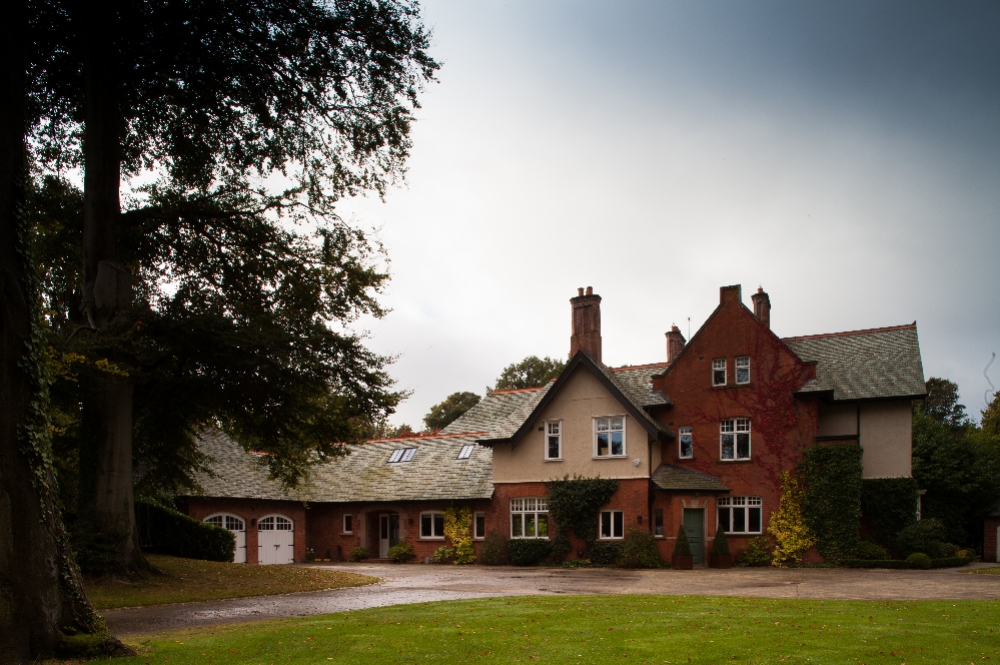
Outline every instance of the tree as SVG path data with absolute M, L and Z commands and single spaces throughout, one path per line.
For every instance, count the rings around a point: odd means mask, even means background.
M 151 408 L 148 446 L 163 451 L 191 446 L 191 426 L 215 416 L 246 446 L 268 451 L 272 473 L 293 484 L 309 464 L 336 453 L 334 436 L 357 432 L 359 420 L 384 415 L 395 399 L 386 393 L 385 359 L 368 352 L 356 335 L 320 330 L 365 314 L 382 315 L 373 295 L 386 277 L 370 266 L 371 244 L 336 217 L 333 206 L 340 197 L 372 189 L 380 194 L 401 175 L 410 145 L 409 130 L 419 90 L 439 66 L 426 53 L 428 39 L 415 5 L 405 0 L 346 0 L 338 3 L 203 0 L 193 12 L 187 5 L 37 0 L 31 5 L 30 124 L 37 162 L 47 168 L 82 165 L 84 178 L 81 243 L 83 262 L 75 305 L 64 310 L 61 330 L 87 349 L 79 374 L 81 466 L 91 472 L 79 484 L 88 511 L 134 527 L 132 508 L 133 415 L 143 403 Z M 121 181 L 155 166 L 160 180 L 137 191 L 121 213 Z M 288 186 L 276 194 L 259 183 L 276 173 Z M 132 566 L 142 566 L 135 539 L 123 554 Z M 196 399 L 211 388 L 217 395 L 207 408 Z M 166 404 L 185 406 L 184 418 L 172 418 Z M 295 346 L 306 336 L 313 346 Z
M 469 392 L 457 392 L 450 395 L 442 402 L 433 406 L 423 420 L 427 430 L 434 431 L 442 429 L 457 419 L 478 403 L 481 398 L 476 394 Z
M 504 390 L 528 388 L 543 386 L 561 373 L 566 365 L 565 361 L 556 360 L 549 357 L 541 358 L 533 355 L 527 357 L 519 363 L 513 363 L 505 368 L 498 379 L 493 390 Z
M 922 411 L 939 422 L 952 428 L 961 428 L 969 422 L 965 410 L 965 406 L 958 402 L 958 385 L 946 379 L 931 377 L 926 382 L 927 396 L 922 406 Z
M 993 399 L 981 413 L 981 427 L 984 433 L 996 437 L 1000 438 L 1000 390 L 994 394 Z

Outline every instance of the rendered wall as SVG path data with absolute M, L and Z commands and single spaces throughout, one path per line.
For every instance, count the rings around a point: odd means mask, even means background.
M 912 441 L 912 407 L 908 400 L 891 402 L 880 402 L 861 405 L 861 430 L 860 443 L 863 449 L 863 478 L 873 478 L 911 477 Z

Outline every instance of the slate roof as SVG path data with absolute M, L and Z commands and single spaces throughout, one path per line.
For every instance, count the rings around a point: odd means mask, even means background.
M 611 375 L 622 390 L 635 403 L 643 407 L 659 406 L 672 404 L 668 397 L 652 389 L 652 377 L 661 373 L 668 367 L 669 363 L 660 363 L 648 365 L 611 368 Z
M 489 392 L 478 404 L 442 430 L 441 434 L 455 434 L 467 432 L 488 432 L 487 439 L 507 438 L 517 430 L 552 386 L 551 382 L 542 387 L 507 391 Z
M 910 325 L 782 339 L 803 361 L 817 361 L 817 377 L 800 388 L 800 392 L 832 391 L 834 400 L 850 400 L 913 397 L 924 396 L 926 392 L 916 326 L 915 322 Z
M 348 448 L 350 454 L 313 468 L 308 479 L 300 487 L 284 492 L 278 483 L 267 479 L 267 472 L 254 455 L 246 453 L 239 445 L 221 432 L 209 431 L 199 437 L 200 448 L 216 461 L 210 465 L 217 477 L 204 474 L 196 478 L 206 497 L 272 499 L 323 502 L 376 502 L 411 500 L 455 500 L 488 499 L 492 497 L 492 450 L 476 445 L 476 437 L 471 435 L 425 437 L 374 441 Z M 402 448 L 417 448 L 411 462 L 387 463 L 392 451 Z M 471 456 L 463 461 L 456 458 L 464 445 L 473 445 Z
M 693 491 L 728 492 L 729 490 L 720 480 L 710 475 L 669 464 L 661 464 L 654 472 L 652 480 L 660 489 L 667 490 Z

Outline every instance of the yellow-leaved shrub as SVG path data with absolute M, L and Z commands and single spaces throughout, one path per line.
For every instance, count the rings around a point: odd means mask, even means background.
M 782 471 L 781 476 L 781 494 L 777 513 L 772 513 L 767 531 L 776 540 L 776 547 L 772 554 L 772 566 L 782 566 L 791 563 L 800 563 L 805 552 L 815 544 L 815 539 L 805 523 L 801 509 L 801 490 L 797 480 L 789 471 Z
M 476 556 L 472 541 L 471 527 L 472 523 L 472 512 L 468 506 L 449 508 L 445 510 L 445 523 L 444 534 L 451 542 L 454 547 L 454 564 L 470 564 L 475 562 Z

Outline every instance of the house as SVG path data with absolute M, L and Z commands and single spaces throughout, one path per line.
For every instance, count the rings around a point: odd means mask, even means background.
M 435 436 L 374 442 L 350 448 L 351 455 L 320 467 L 300 489 L 283 493 L 239 447 L 218 435 L 202 437 L 206 452 L 219 461 L 213 478 L 202 478 L 203 496 L 187 497 L 189 515 L 242 528 L 247 555 L 239 560 L 266 562 L 301 559 L 307 546 L 325 558 L 341 558 L 361 544 L 382 558 L 397 539 L 412 542 L 419 556 L 429 556 L 444 540 L 439 526 L 445 507 L 464 504 L 472 508 L 476 542 L 493 530 L 509 538 L 549 538 L 555 531 L 548 517 L 546 481 L 574 475 L 617 479 L 619 489 L 599 513 L 599 540 L 619 540 L 630 527 L 652 532 L 664 557 L 669 557 L 678 528 L 683 523 L 697 562 L 703 561 L 718 530 L 725 530 L 734 547 L 766 531 L 770 513 L 778 509 L 780 471 L 793 468 L 805 447 L 852 441 L 862 445 L 864 478 L 910 477 L 911 403 L 925 394 L 916 323 L 894 327 L 780 339 L 770 328 L 770 297 L 760 289 L 752 296 L 753 311 L 744 305 L 739 285 L 721 288 L 719 305 L 689 342 L 675 326 L 666 335 L 666 353 L 663 362 L 614 368 L 602 364 L 601 298 L 588 287 L 571 300 L 572 329 L 569 364 L 553 382 L 536 388 L 494 392 Z M 280 522 L 284 536 L 280 544 L 272 533 Z

